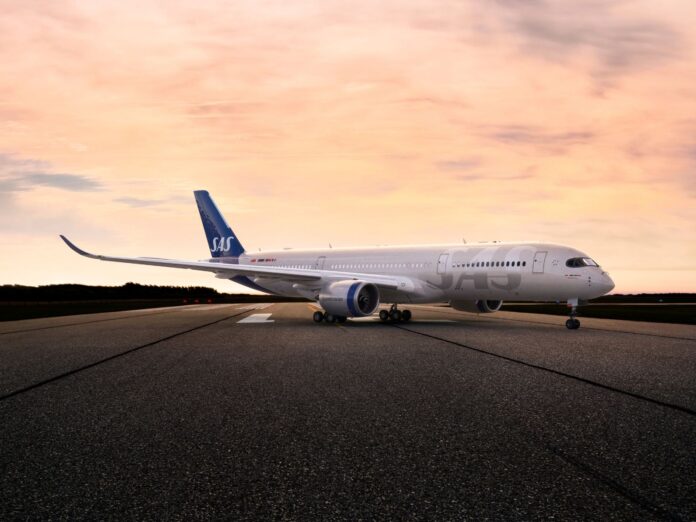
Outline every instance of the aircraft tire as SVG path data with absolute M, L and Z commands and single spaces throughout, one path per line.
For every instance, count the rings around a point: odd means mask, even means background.
M 325 314 L 324 317 L 324 319 L 326 322 L 331 324 L 336 322 L 336 318 L 334 315 L 330 314 Z
M 395 322 L 399 322 L 402 318 L 402 314 L 400 310 L 396 309 L 391 311 L 390 315 L 390 319 Z
M 322 312 L 318 311 L 316 311 L 315 313 L 314 311 L 313 318 L 314 322 L 319 323 L 321 323 L 324 319 L 324 315 Z
M 568 319 L 566 322 L 566 327 L 569 329 L 578 329 L 580 326 L 580 321 L 576 319 Z
M 389 312 L 386 310 L 380 310 L 379 315 L 380 320 L 384 322 L 386 322 L 389 318 Z
M 347 317 L 345 316 L 336 316 L 336 321 L 339 323 L 344 323 L 347 321 Z
M 407 322 L 411 320 L 412 314 L 410 310 L 407 309 L 402 311 L 401 318 L 402 321 Z

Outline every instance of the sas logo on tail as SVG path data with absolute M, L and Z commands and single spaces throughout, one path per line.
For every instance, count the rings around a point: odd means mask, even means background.
M 213 238 L 213 246 L 211 250 L 214 252 L 218 252 L 222 253 L 230 250 L 232 240 L 235 239 L 232 235 L 227 237 L 219 237 Z

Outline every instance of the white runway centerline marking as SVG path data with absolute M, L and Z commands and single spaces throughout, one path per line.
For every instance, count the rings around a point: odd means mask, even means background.
M 238 321 L 238 323 L 257 323 L 255 324 L 262 323 L 272 323 L 275 321 L 267 319 L 273 314 L 267 313 L 261 314 L 253 314 L 243 319 Z

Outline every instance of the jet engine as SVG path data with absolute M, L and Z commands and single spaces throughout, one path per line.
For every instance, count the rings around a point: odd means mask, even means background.
M 473 301 L 451 301 L 450 306 L 456 310 L 474 313 L 491 313 L 499 311 L 502 306 L 503 302 L 502 300 L 477 300 Z
M 370 315 L 376 310 L 379 304 L 379 292 L 376 285 L 363 281 L 348 280 L 332 283 L 320 291 L 318 302 L 327 313 L 335 316 L 352 317 L 361 317 Z

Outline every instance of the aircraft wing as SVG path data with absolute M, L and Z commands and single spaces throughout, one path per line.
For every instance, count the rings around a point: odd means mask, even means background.
M 170 259 L 143 257 L 117 257 L 92 254 L 81 249 L 64 236 L 60 235 L 61 239 L 76 253 L 89 258 L 106 261 L 205 271 L 215 273 L 217 277 L 224 276 L 233 277 L 237 275 L 260 278 L 273 278 L 310 284 L 350 279 L 363 280 L 386 288 L 404 290 L 412 290 L 413 282 L 408 278 L 404 277 L 374 274 L 367 274 L 310 269 L 292 269 L 283 267 L 263 266 L 257 266 L 208 261 L 186 261 Z

